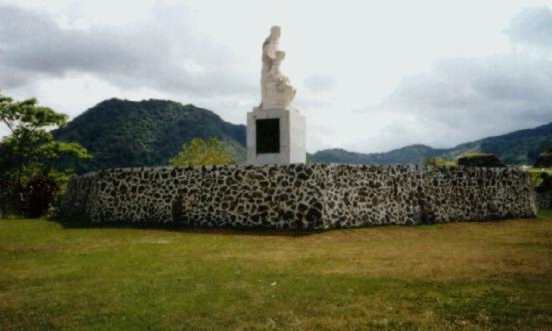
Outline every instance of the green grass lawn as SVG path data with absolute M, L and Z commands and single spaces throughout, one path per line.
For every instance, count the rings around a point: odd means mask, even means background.
M 66 329 L 71 330 L 103 330 L 126 329 L 169 330 L 227 329 L 234 330 L 331 330 L 381 329 L 388 330 L 547 330 L 552 329 L 552 213 L 548 212 L 535 220 L 515 220 L 492 223 L 464 223 L 410 227 L 394 226 L 332 231 L 302 236 L 251 232 L 112 228 L 65 228 L 58 223 L 45 220 L 0 220 L 0 330 Z

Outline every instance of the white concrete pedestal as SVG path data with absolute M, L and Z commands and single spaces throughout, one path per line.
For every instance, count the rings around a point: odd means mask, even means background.
M 283 165 L 297 163 L 306 163 L 306 155 L 305 138 L 306 132 L 305 119 L 297 110 L 287 109 L 265 109 L 253 108 L 255 109 L 247 114 L 247 163 L 253 165 L 261 165 L 274 164 Z

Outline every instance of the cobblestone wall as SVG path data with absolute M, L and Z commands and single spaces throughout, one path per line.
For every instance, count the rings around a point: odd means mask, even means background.
M 174 223 L 190 226 L 219 227 L 257 227 L 262 228 L 315 230 L 385 224 L 421 224 L 457 221 L 490 220 L 518 217 L 535 217 L 535 197 L 527 174 L 512 168 L 478 168 L 430 169 L 413 166 L 292 165 L 286 166 L 230 166 L 183 168 L 136 168 L 107 170 L 73 178 L 62 203 L 61 214 L 68 219 L 84 219 L 94 222 Z

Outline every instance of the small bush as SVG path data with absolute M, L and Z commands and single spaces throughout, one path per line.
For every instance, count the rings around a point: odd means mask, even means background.
M 35 218 L 45 215 L 58 197 L 60 192 L 60 187 L 55 179 L 49 177 L 39 176 L 35 176 L 24 184 L 20 185 L 16 183 L 5 180 L 0 180 L 0 218 L 17 215 Z
M 470 154 L 465 154 L 458 158 L 458 165 L 466 167 L 505 167 L 505 164 L 496 156 L 492 154 L 480 153 L 468 153 Z
M 20 195 L 21 197 L 21 207 L 23 214 L 29 217 L 40 217 L 46 213 L 54 200 L 59 190 L 57 183 L 52 178 L 39 176 L 40 177 L 35 177 L 30 180 L 23 189 Z
M 548 152 L 541 153 L 534 166 L 534 167 L 539 168 L 548 168 L 552 167 L 552 151 L 548 151 Z
M 4 180 L 0 179 L 0 218 L 1 218 L 18 214 L 20 210 L 20 191 L 15 183 L 4 179 Z
M 546 172 L 542 172 L 540 176 L 541 180 L 540 184 L 536 187 L 536 191 L 539 193 L 549 192 L 552 191 L 552 175 Z
M 534 187 L 541 185 L 541 184 L 546 176 L 552 176 L 552 169 L 548 168 L 549 169 L 537 168 L 532 168 L 528 170 L 528 171 L 531 181 Z

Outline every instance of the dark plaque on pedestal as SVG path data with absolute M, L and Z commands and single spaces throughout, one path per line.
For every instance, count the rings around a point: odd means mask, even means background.
M 280 153 L 280 123 L 279 119 L 260 119 L 256 121 L 256 154 L 263 154 Z

